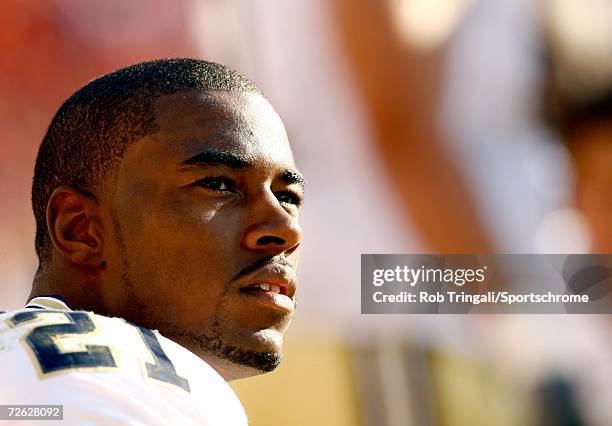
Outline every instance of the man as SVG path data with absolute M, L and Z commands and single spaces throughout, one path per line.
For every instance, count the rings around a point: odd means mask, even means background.
M 57 112 L 42 143 L 36 163 L 32 194 L 37 227 L 36 248 L 40 261 L 27 309 L 0 315 L 0 404 L 64 404 L 64 419 L 70 424 L 119 424 L 123 423 L 232 425 L 247 423 L 242 407 L 226 382 L 271 371 L 280 363 L 283 337 L 294 309 L 301 230 L 297 215 L 303 196 L 304 181 L 296 169 L 283 123 L 260 91 L 251 81 L 222 65 L 193 59 L 169 59 L 136 64 L 94 80 L 72 95 Z

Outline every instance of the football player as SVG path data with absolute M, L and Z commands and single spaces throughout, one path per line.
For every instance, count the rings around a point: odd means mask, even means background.
M 294 311 L 297 267 L 302 234 L 297 215 L 303 196 L 304 180 L 296 168 L 283 123 L 266 98 L 251 81 L 222 65 L 195 59 L 167 59 L 133 65 L 94 80 L 73 94 L 60 108 L 48 128 L 37 157 L 32 192 L 33 208 L 37 226 L 36 249 L 40 262 L 33 284 L 30 301 L 24 309 L 0 314 L 0 404 L 63 404 L 64 424 L 169 424 L 246 425 L 244 410 L 227 382 L 271 371 L 281 360 L 283 337 Z

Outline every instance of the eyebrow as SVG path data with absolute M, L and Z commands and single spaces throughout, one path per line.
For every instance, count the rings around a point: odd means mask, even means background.
M 305 181 L 303 177 L 300 173 L 295 170 L 291 169 L 287 169 L 281 173 L 280 178 L 286 183 L 290 185 L 292 184 L 296 184 L 300 186 L 303 191 L 305 188 Z
M 255 166 L 253 160 L 246 156 L 233 153 L 226 151 L 213 148 L 210 148 L 197 154 L 182 162 L 183 165 L 204 166 L 210 166 L 223 165 L 233 169 L 243 169 Z M 296 184 L 304 191 L 305 181 L 303 177 L 297 170 L 291 169 L 286 169 L 280 174 L 280 178 L 289 185 Z
M 251 167 L 253 166 L 253 162 L 245 156 L 240 155 L 217 149 L 211 148 L 197 154 L 181 163 L 187 165 L 199 165 L 203 166 L 224 165 L 233 169 L 241 169 Z

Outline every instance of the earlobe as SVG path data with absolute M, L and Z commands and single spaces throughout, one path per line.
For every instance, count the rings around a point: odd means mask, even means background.
M 69 186 L 64 185 L 55 190 L 48 201 L 46 215 L 48 231 L 55 250 L 65 259 L 78 266 L 93 269 L 98 269 L 104 264 L 103 253 L 103 235 L 99 218 L 99 204 L 93 195 Z

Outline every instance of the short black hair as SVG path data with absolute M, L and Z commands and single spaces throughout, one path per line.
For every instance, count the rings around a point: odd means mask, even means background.
M 226 66 L 217 63 L 191 58 L 176 58 L 149 61 L 132 65 L 102 76 L 88 83 L 67 99 L 54 116 L 38 151 L 32 186 L 32 203 L 36 224 L 35 248 L 41 265 L 51 257 L 51 245 L 46 222 L 46 210 L 48 201 L 54 190 L 61 185 L 70 185 L 81 190 L 98 189 L 116 169 L 129 145 L 158 130 L 154 115 L 154 100 L 160 96 L 196 89 L 204 91 L 231 91 L 254 92 L 263 96 L 259 88 L 247 78 Z

